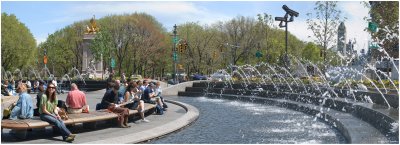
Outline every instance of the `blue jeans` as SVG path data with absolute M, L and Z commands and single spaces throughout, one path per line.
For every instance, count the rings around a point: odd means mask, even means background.
M 40 119 L 49 123 L 57 127 L 60 131 L 62 135 L 64 141 L 68 136 L 72 133 L 66 128 L 65 124 L 62 121 L 62 120 L 57 119 L 54 117 L 50 115 L 46 114 L 41 114 L 40 117 Z

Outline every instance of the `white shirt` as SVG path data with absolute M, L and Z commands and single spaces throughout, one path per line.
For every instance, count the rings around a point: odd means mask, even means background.
M 29 88 L 31 87 L 31 82 L 30 81 L 26 81 L 28 82 L 26 83 Z
M 53 80 L 52 83 L 53 83 L 56 88 L 57 86 L 57 81 Z

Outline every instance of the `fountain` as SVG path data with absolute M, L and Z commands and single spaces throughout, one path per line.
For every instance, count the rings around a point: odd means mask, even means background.
M 298 69 L 289 69 L 300 71 L 300 73 L 295 74 L 284 67 L 276 66 L 266 63 L 260 63 L 255 66 L 249 65 L 237 66 L 238 69 L 231 72 L 232 78 L 223 81 L 221 80 L 212 82 L 194 83 L 192 88 L 205 88 L 201 91 L 203 97 L 233 100 L 237 101 L 262 102 L 269 105 L 275 105 L 306 113 L 314 116 L 314 120 L 321 120 L 329 124 L 343 132 L 343 128 L 355 128 L 354 124 L 347 124 L 340 121 L 346 118 L 342 118 L 340 114 L 352 114 L 351 117 L 347 116 L 348 119 L 353 118 L 356 120 L 362 119 L 376 128 L 372 129 L 366 126 L 362 127 L 367 132 L 375 129 L 381 133 L 380 138 L 375 140 L 380 143 L 387 142 L 391 142 L 398 143 L 398 95 L 388 94 L 388 86 L 383 83 L 383 79 L 379 77 L 378 83 L 383 86 L 383 91 L 379 88 L 375 81 L 364 74 L 366 70 L 374 70 L 376 75 L 378 70 L 372 69 L 370 65 L 365 65 L 362 69 L 357 69 L 347 65 L 351 64 L 346 62 L 346 66 L 340 67 L 325 67 L 327 71 L 323 72 L 316 64 L 306 60 L 301 60 L 292 56 L 293 64 L 297 64 Z M 370 89 L 362 89 L 364 85 L 362 80 L 368 81 L 377 92 L 376 93 Z M 358 142 L 349 138 L 354 135 L 358 134 L 369 135 L 354 131 L 345 136 L 353 143 Z M 318 76 L 317 79 L 309 74 L 305 66 L 312 66 L 314 69 L 314 76 Z M 395 86 L 395 82 L 386 76 L 391 84 L 391 86 Z M 190 92 L 185 92 L 183 96 L 190 95 Z M 226 68 L 223 72 L 229 72 L 230 68 Z M 352 79 L 357 79 L 360 81 L 356 82 Z M 395 87 L 397 94 L 399 89 Z M 197 89 L 187 89 L 195 91 Z M 380 116 L 378 120 L 376 116 Z

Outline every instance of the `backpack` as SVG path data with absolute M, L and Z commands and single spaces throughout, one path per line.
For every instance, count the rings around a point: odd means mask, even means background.
M 58 100 L 57 108 L 58 107 L 61 109 L 67 110 L 66 102 L 62 100 Z
M 159 115 L 163 115 L 163 110 L 160 105 L 156 105 L 155 109 L 155 113 Z
M 8 119 L 9 118 L 13 108 L 15 107 L 14 103 L 13 103 L 8 107 L 4 108 L 3 113 L 3 119 Z

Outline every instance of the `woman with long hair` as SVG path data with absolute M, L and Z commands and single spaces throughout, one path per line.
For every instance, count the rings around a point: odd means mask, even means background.
M 73 141 L 76 135 L 71 133 L 66 127 L 64 123 L 58 113 L 58 109 L 57 105 L 58 101 L 56 95 L 56 88 L 54 84 L 50 83 L 47 87 L 46 91 L 45 92 L 41 98 L 40 107 L 39 106 L 40 119 L 49 123 L 53 125 L 59 129 L 62 135 L 64 141 L 71 142 Z
M 129 101 L 131 98 L 133 101 L 134 102 L 127 105 L 125 106 L 130 109 L 137 110 L 139 113 L 141 117 L 141 121 L 144 122 L 150 122 L 149 120 L 145 119 L 144 114 L 145 109 L 144 108 L 144 101 L 142 100 L 140 100 L 139 93 L 138 94 L 139 90 L 137 89 L 137 85 L 134 81 L 130 81 L 128 86 L 126 90 L 124 99 L 124 103 Z

